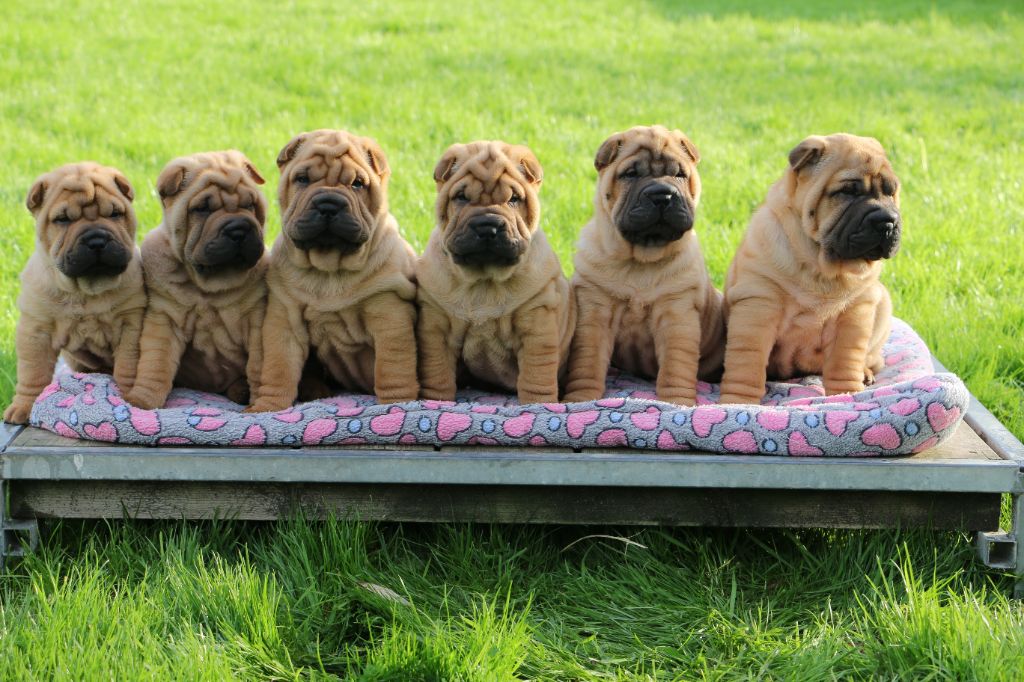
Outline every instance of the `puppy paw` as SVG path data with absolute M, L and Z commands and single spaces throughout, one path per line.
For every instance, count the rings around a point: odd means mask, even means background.
M 125 396 L 125 401 L 129 404 L 136 407 L 149 410 L 156 409 L 163 407 L 165 400 L 150 392 L 134 389 Z
M 693 407 L 696 402 L 695 396 L 693 396 L 682 394 L 664 394 L 658 393 L 658 400 L 674 404 L 685 407 Z
M 603 394 L 599 391 L 594 391 L 582 389 L 567 392 L 560 401 L 565 403 L 586 402 L 591 402 L 600 399 Z
M 874 385 L 876 380 L 874 372 L 870 368 L 866 368 L 864 375 L 864 380 L 863 382 L 865 386 L 870 386 Z
M 15 400 L 5 411 L 3 417 L 4 421 L 11 424 L 28 424 L 32 406 L 32 402 Z
M 414 387 L 399 391 L 380 391 L 376 392 L 376 396 L 378 404 L 388 404 L 399 403 L 417 400 L 420 394 L 418 385 Z
M 850 394 L 859 392 L 865 390 L 865 384 L 862 382 L 837 382 L 824 385 L 826 395 Z
M 455 401 L 455 389 L 453 388 L 449 390 L 443 389 L 434 389 L 423 387 L 420 392 L 419 398 L 425 400 L 448 401 Z
M 549 393 L 519 392 L 517 396 L 518 403 L 521 405 L 543 403 L 553 403 L 558 402 L 558 397 L 557 392 Z
M 721 394 L 719 401 L 720 404 L 740 404 L 759 405 L 762 397 L 728 392 Z
M 279 412 L 290 408 L 291 404 L 264 398 L 260 398 L 243 410 L 243 413 Z

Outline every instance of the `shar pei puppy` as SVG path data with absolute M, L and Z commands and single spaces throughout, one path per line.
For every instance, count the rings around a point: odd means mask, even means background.
M 93 163 L 67 164 L 38 178 L 28 193 L 26 204 L 36 220 L 36 247 L 21 275 L 22 289 L 17 301 L 21 314 L 16 330 L 17 380 L 14 399 L 3 415 L 6 422 L 27 423 L 34 400 L 51 381 L 58 355 L 62 353 L 69 366 L 76 371 L 111 373 L 123 393 L 131 389 L 137 368 L 139 336 L 147 300 L 139 251 L 135 243 L 136 219 L 132 206 L 134 190 L 120 171 Z
M 473 383 L 517 392 L 520 403 L 553 402 L 558 399 L 560 373 L 565 365 L 576 312 L 558 259 L 540 227 L 539 189 L 543 169 L 530 149 L 491 140 L 450 146 L 433 171 L 437 187 L 436 224 L 418 266 L 420 317 L 418 332 L 421 356 L 420 377 L 424 398 L 452 400 L 458 384 Z
M 262 355 L 262 326 L 267 296 L 264 236 L 267 202 L 258 186 L 265 182 L 253 164 L 240 152 L 232 150 L 191 155 L 172 160 L 161 173 L 156 183 L 163 207 L 163 222 L 144 239 L 142 254 L 149 297 L 149 303 L 143 327 L 139 375 L 127 401 L 142 408 L 162 407 L 173 385 L 223 394 L 239 404 L 246 404 L 258 386 Z
M 304 397 L 322 397 L 326 384 L 319 372 L 345 389 L 373 393 L 382 404 L 417 399 L 415 323 L 416 315 L 415 252 L 400 234 L 396 219 L 389 213 L 387 192 L 390 170 L 385 154 L 374 140 L 337 130 L 319 130 L 298 135 L 281 150 L 277 160 L 281 173 L 279 201 L 282 212 L 282 231 L 274 246 L 268 278 L 270 291 L 264 331 L 265 358 L 260 394 L 249 411 L 277 411 L 290 407 L 298 395 L 300 379 L 317 388 L 306 389 Z
M 697 378 L 716 378 L 721 368 L 723 349 L 722 295 L 711 283 L 693 225 L 702 187 L 696 167 L 700 157 L 694 144 L 680 131 L 655 126 L 634 128 L 611 136 L 600 146 L 595 159 L 598 178 L 594 215 L 580 233 L 572 285 L 579 313 L 571 353 L 565 401 L 590 401 L 603 396 L 609 360 L 619 369 L 655 380 L 658 399 L 688 406 L 695 405 Z
M 902 226 L 899 205 L 899 182 L 880 143 L 871 138 L 837 134 L 807 137 L 789 153 L 789 169 L 769 190 L 766 201 L 755 213 L 728 273 L 725 291 L 728 333 L 721 403 L 758 403 L 762 399 L 766 377 L 785 378 L 805 374 L 821 374 L 827 394 L 861 391 L 883 366 L 882 347 L 890 332 L 891 306 L 889 294 L 879 279 L 883 260 L 892 257 L 899 247 Z

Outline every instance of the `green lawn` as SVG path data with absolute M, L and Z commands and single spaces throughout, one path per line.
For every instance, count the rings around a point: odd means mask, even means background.
M 164 163 L 179 154 L 232 147 L 243 150 L 268 179 L 267 195 L 275 196 L 277 152 L 296 131 L 338 126 L 378 138 L 392 161 L 392 209 L 413 245 L 421 248 L 432 225 L 433 164 L 450 142 L 494 137 L 532 146 L 545 168 L 543 224 L 569 270 L 574 237 L 591 212 L 596 147 L 610 132 L 654 121 L 684 130 L 701 150 L 704 196 L 696 223 L 712 275 L 719 285 L 752 210 L 784 167 L 787 152 L 807 134 L 847 131 L 879 138 L 903 182 L 904 246 L 883 274 L 897 311 L 1018 437 L 1024 437 L 1024 57 L 1024 8 L 1020 4 L 902 1 L 786 7 L 797 3 L 725 2 L 434 3 L 394 1 L 361 3 L 11 2 L 0 4 L 0 213 L 5 257 L 0 264 L 0 402 L 6 405 L 14 384 L 17 276 L 33 246 L 33 226 L 23 198 L 35 176 L 65 162 L 88 159 L 121 167 L 135 185 L 142 233 L 160 221 L 154 181 Z M 0 678 L 181 678 L 530 679 L 834 678 L 1020 679 L 1024 666 L 1024 608 L 1005 599 L 1010 581 L 981 570 L 966 536 L 934 533 L 689 531 L 392 525 L 293 522 L 274 525 L 145 523 L 59 526 L 39 553 L 0 580 Z

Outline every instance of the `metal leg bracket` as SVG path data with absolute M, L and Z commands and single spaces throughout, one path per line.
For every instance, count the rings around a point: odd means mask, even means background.
M 17 558 L 24 557 L 26 553 L 35 550 L 39 544 L 39 528 L 36 519 L 20 520 L 10 519 L 7 515 L 7 497 L 6 482 L 0 479 L 0 568 L 6 566 L 8 558 Z

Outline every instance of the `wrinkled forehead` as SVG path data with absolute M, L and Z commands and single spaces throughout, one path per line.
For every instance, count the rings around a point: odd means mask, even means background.
M 672 163 L 683 165 L 693 165 L 693 161 L 682 147 L 678 139 L 662 134 L 645 132 L 641 133 L 628 134 L 624 137 L 616 159 L 619 164 L 640 162 L 654 165 Z
M 837 152 L 826 156 L 824 165 L 831 181 L 836 182 L 874 178 L 894 182 L 898 181 L 887 157 L 881 149 L 873 149 L 867 145 L 861 145 L 856 147 L 837 150 Z
M 98 173 L 89 174 L 71 174 L 60 177 L 53 188 L 48 194 L 50 207 L 62 206 L 72 210 L 81 210 L 92 205 L 98 205 L 102 208 L 108 207 L 115 202 L 121 205 L 129 203 L 125 199 L 115 184 L 112 176 Z
M 221 194 L 236 195 L 256 191 L 248 174 L 243 168 L 233 166 L 219 165 L 200 168 L 192 185 L 194 189 L 192 194 L 197 194 L 212 190 Z
M 525 186 L 517 163 L 506 155 L 493 148 L 486 148 L 457 162 L 455 172 L 449 181 L 449 187 L 466 187 L 487 195 L 506 188 L 511 185 L 521 187 Z
M 370 170 L 368 151 L 354 141 L 343 138 L 324 138 L 313 140 L 303 146 L 291 163 L 294 167 L 318 167 L 329 171 L 339 172 L 343 169 L 353 167 L 368 171 Z

